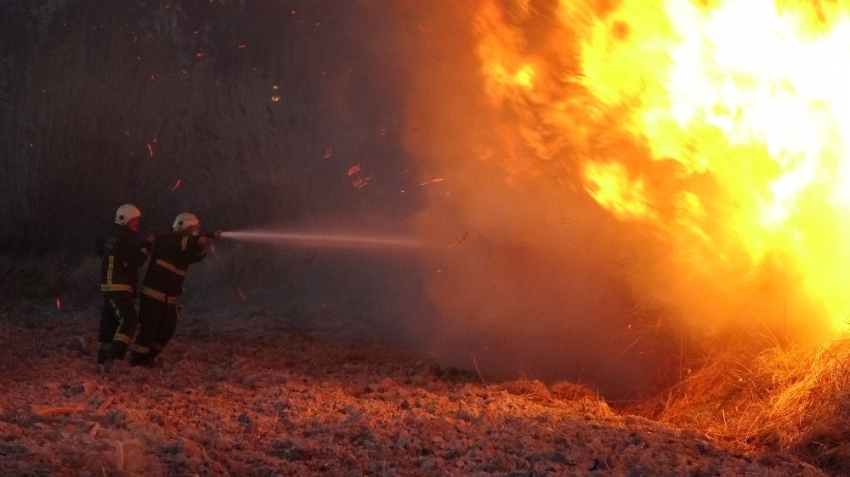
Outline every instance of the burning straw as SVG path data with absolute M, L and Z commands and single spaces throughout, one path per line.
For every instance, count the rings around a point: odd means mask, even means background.
M 820 347 L 795 345 L 784 348 L 777 345 L 756 354 L 745 354 L 739 349 L 730 349 L 672 389 L 654 418 L 679 426 L 701 430 L 711 437 L 726 441 L 748 450 L 763 449 L 775 451 L 789 451 L 822 468 L 843 472 L 850 471 L 850 430 L 850 393 L 847 388 L 850 383 L 850 339 L 844 338 Z

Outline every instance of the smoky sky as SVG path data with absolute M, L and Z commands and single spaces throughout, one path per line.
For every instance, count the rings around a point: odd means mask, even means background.
M 265 1 L 227 2 L 123 2 L 109 5 L 85 0 L 47 1 L 4 2 L 0 78 L 2 165 L 4 186 L 0 204 L 3 246 L 16 253 L 42 253 L 61 248 L 85 249 L 120 203 L 138 203 L 144 214 L 143 230 L 162 230 L 179 211 L 193 211 L 210 227 L 231 229 L 322 218 L 344 219 L 362 215 L 385 217 L 394 224 L 422 204 L 422 196 L 414 186 L 417 171 L 398 141 L 403 127 L 404 69 L 399 60 L 406 54 L 393 34 L 409 30 L 386 8 L 374 8 L 353 2 Z

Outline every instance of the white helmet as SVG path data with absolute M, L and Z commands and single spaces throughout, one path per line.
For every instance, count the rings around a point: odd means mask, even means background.
M 124 204 L 117 209 L 115 219 L 115 223 L 119 225 L 126 226 L 129 221 L 142 216 L 141 211 L 135 206 L 131 204 Z
M 180 231 L 185 231 L 191 227 L 199 227 L 200 225 L 199 219 L 192 213 L 185 212 L 180 214 L 176 217 L 172 227 L 173 231 L 182 232 Z

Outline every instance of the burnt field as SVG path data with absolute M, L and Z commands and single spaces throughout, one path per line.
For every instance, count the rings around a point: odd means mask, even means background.
M 588 387 L 567 382 L 549 384 L 527 379 L 491 381 L 470 370 L 441 366 L 426 356 L 395 348 L 392 344 L 350 339 L 369 331 L 338 322 L 305 323 L 263 313 L 213 312 L 195 315 L 183 322 L 177 335 L 154 368 L 133 368 L 118 362 L 107 375 L 99 374 L 93 357 L 95 309 L 66 312 L 31 304 L 5 307 L 0 311 L 2 380 L 0 406 L 0 472 L 12 476 L 156 476 L 387 475 L 410 476 L 445 475 L 619 475 L 820 476 L 824 473 L 786 453 L 738 448 L 697 431 L 664 424 L 614 409 Z

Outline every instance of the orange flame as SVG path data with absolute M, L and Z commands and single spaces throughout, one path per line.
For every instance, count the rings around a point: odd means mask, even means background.
M 797 296 L 828 316 L 836 329 L 846 328 L 844 308 L 850 300 L 850 249 L 842 240 L 850 229 L 850 71 L 841 60 L 850 49 L 850 8 L 834 2 L 753 0 L 665 1 L 621 0 L 612 7 L 596 7 L 606 2 L 559 0 L 544 31 L 532 31 L 522 25 L 535 14 L 529 1 L 515 1 L 509 17 L 496 1 L 483 2 L 476 15 L 478 51 L 487 96 L 494 107 L 510 110 L 522 144 L 538 159 L 576 163 L 582 188 L 615 217 L 645 227 L 674 246 L 673 262 L 711 280 L 732 280 L 740 303 L 758 298 L 747 295 L 759 280 L 792 280 Z

